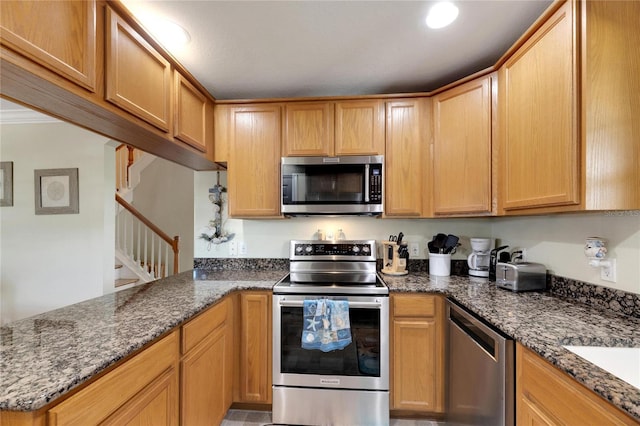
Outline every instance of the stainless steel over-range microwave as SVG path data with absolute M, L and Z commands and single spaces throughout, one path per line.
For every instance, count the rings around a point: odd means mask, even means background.
M 384 156 L 373 156 L 309 157 L 283 157 L 281 161 L 281 212 L 286 215 L 380 215 L 383 211 L 383 184 Z

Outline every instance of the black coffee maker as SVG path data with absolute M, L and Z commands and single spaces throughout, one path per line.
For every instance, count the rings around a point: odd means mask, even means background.
M 489 266 L 489 281 L 496 281 L 496 267 L 498 262 L 502 262 L 505 263 L 511 261 L 510 254 L 506 249 L 510 246 L 507 245 L 496 248 L 490 251 Z

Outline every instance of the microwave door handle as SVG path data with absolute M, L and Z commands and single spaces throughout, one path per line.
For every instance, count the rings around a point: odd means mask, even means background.
M 370 202 L 370 190 L 369 185 L 370 187 L 369 176 L 369 172 L 370 174 L 369 168 L 370 168 L 369 164 L 365 164 L 365 189 L 364 200 L 367 204 L 368 203 Z

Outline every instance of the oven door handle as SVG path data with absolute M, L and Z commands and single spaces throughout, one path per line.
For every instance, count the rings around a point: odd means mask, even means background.
M 377 300 L 373 302 L 352 301 L 348 301 L 349 307 L 354 309 L 361 308 L 367 309 L 378 308 L 382 307 L 382 302 Z M 303 300 L 288 300 L 284 299 L 279 301 L 279 307 L 303 307 Z

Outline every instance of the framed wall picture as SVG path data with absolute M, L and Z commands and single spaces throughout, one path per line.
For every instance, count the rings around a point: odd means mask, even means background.
M 75 214 L 79 213 L 79 195 L 78 168 L 68 168 L 66 169 L 42 169 L 34 171 L 35 183 L 35 215 L 62 214 Z
M 0 162 L 0 206 L 13 206 L 13 162 L 4 161 L 6 162 Z

